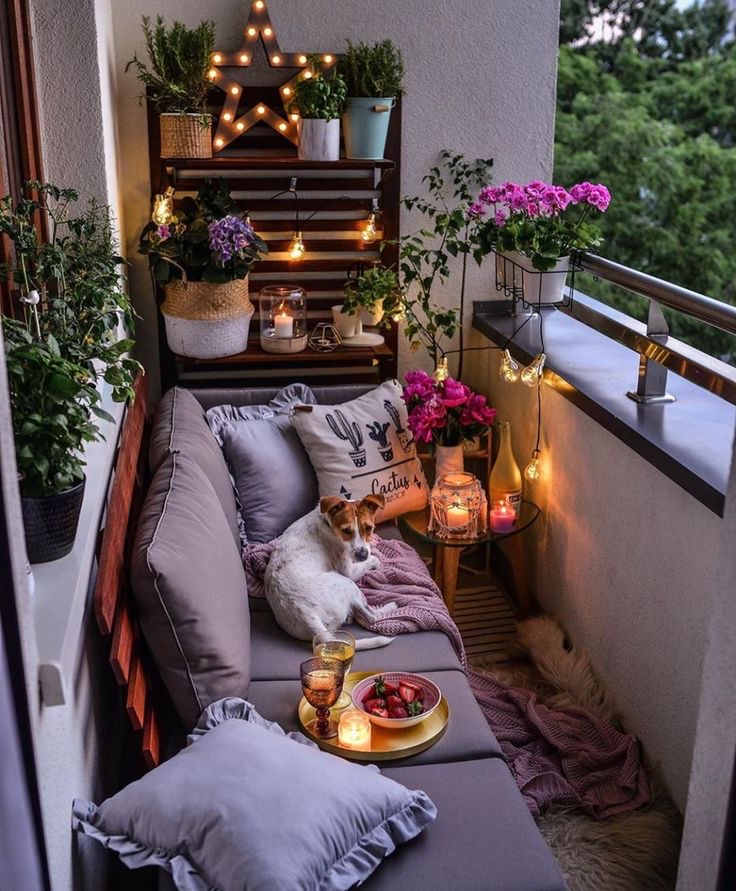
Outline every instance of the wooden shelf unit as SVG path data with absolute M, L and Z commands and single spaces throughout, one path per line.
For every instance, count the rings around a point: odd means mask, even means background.
M 379 260 L 393 267 L 397 261 L 397 246 L 388 243 L 381 252 L 379 240 L 371 244 L 362 241 L 359 234 L 377 200 L 382 224 L 381 239 L 390 242 L 399 237 L 401 107 L 399 102 L 392 115 L 385 160 L 346 159 L 330 162 L 299 160 L 294 145 L 266 125 L 257 125 L 237 139 L 223 153 L 211 159 L 160 159 L 158 116 L 149 108 L 148 122 L 152 193 L 162 192 L 168 185 L 174 188 L 174 207 L 179 206 L 183 196 L 194 195 L 207 179 L 220 177 L 229 184 L 234 201 L 250 215 L 252 224 L 269 246 L 270 254 L 253 266 L 248 280 L 255 309 L 247 352 L 214 361 L 193 360 L 173 355 L 166 342 L 163 318 L 158 314 L 162 383 L 164 390 L 177 382 L 185 386 L 222 386 L 224 381 L 235 384 L 284 382 L 302 378 L 308 383 L 351 382 L 378 382 L 397 373 L 398 326 L 380 330 L 386 342 L 381 348 L 340 347 L 331 353 L 319 353 L 309 349 L 297 354 L 269 354 L 260 349 L 258 299 L 259 289 L 268 284 L 300 284 L 307 292 L 308 331 L 321 321 L 332 321 L 331 306 L 342 303 L 343 286 L 354 264 L 370 264 Z M 296 204 L 307 253 L 301 261 L 290 260 L 287 252 L 295 227 Z M 243 107 L 256 100 L 279 106 L 278 93 L 244 88 Z M 223 102 L 222 94 L 212 93 L 212 111 L 216 113 Z M 298 203 L 288 190 L 292 175 L 297 177 Z M 158 288 L 157 304 L 163 303 L 163 292 Z

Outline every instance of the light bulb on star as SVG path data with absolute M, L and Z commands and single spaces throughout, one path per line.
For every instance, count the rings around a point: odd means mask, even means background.
M 378 233 L 376 227 L 376 213 L 370 213 L 365 225 L 362 229 L 360 235 L 362 241 L 366 243 L 372 243 L 376 241 L 378 237 Z
M 291 241 L 288 249 L 288 253 L 291 260 L 301 260 L 306 250 L 302 237 L 301 232 L 296 231 Z
M 527 480 L 531 482 L 535 482 L 541 479 L 542 473 L 542 469 L 540 455 L 540 451 L 535 448 L 530 462 L 525 466 L 524 475 Z
M 531 363 L 522 370 L 520 377 L 522 382 L 526 385 L 530 387 L 534 386 L 541 378 L 543 374 L 546 357 L 545 353 L 539 353 Z
M 507 348 L 503 351 L 501 364 L 499 368 L 499 377 L 503 380 L 512 383 L 518 381 L 520 374 L 520 366 L 513 358 Z

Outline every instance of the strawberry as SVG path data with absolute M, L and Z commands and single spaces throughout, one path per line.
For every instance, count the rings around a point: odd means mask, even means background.
M 365 693 L 361 702 L 365 703 L 369 700 L 376 698 L 378 695 L 376 690 L 376 686 L 374 683 Z
M 386 697 L 392 696 L 398 696 L 399 692 L 399 686 L 395 684 L 388 682 L 384 682 L 383 686 L 384 688 Z
M 415 698 L 421 700 L 424 698 L 424 688 L 421 686 L 409 681 L 402 681 L 403 686 L 407 687 L 415 691 Z
M 422 714 L 424 710 L 424 707 L 421 702 L 415 700 L 407 704 L 406 709 L 409 716 L 414 716 Z
M 368 700 L 364 700 L 363 703 L 364 708 L 370 713 L 374 708 L 386 708 L 386 702 L 383 698 L 375 697 Z
M 409 716 L 409 712 L 407 711 L 406 707 L 403 706 L 399 707 L 395 707 L 388 710 L 389 717 L 394 718 L 405 718 Z
M 393 695 L 387 695 L 386 701 L 386 705 L 389 710 L 393 708 L 404 708 L 404 703 L 400 696 L 391 694 Z
M 416 689 L 412 686 L 407 685 L 402 682 L 400 685 L 400 689 L 399 691 L 401 699 L 406 703 L 412 703 L 416 698 Z
M 389 718 L 389 713 L 388 709 L 379 707 L 375 707 L 370 710 L 370 712 L 372 715 L 384 718 Z

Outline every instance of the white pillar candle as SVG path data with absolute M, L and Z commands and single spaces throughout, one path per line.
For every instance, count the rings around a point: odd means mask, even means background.
M 356 710 L 350 710 L 342 713 L 339 720 L 338 735 L 338 742 L 341 747 L 361 751 L 369 751 L 371 746 L 371 724 L 368 715 Z
M 274 325 L 275 337 L 280 338 L 293 338 L 294 318 L 284 311 L 274 316 Z

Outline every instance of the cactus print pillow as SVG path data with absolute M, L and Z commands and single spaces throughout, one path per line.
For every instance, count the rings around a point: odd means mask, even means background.
M 296 407 L 291 419 L 316 473 L 320 496 L 340 495 L 348 500 L 360 499 L 368 494 L 383 494 L 386 500 L 385 508 L 376 516 L 379 523 L 407 512 L 422 509 L 427 504 L 428 488 L 412 436 L 407 426 L 407 413 L 400 384 L 395 380 L 386 382 L 363 396 L 338 406 L 317 405 Z

